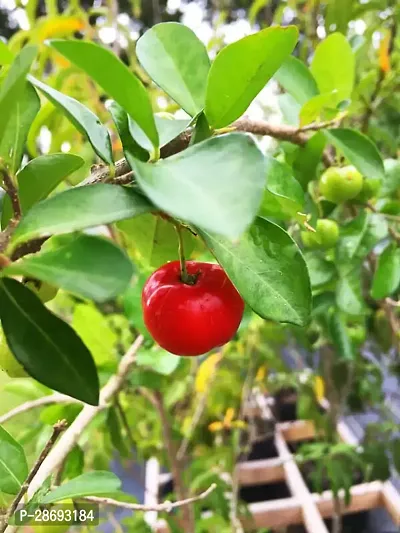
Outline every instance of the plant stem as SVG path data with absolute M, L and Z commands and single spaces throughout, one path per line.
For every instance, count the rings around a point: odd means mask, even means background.
M 183 283 L 189 285 L 195 285 L 198 275 L 199 274 L 189 274 L 187 270 L 186 261 L 184 252 L 184 248 L 182 232 L 182 228 L 180 224 L 175 224 L 174 226 L 177 232 L 178 240 L 178 249 L 180 265 L 180 270 L 181 274 L 180 278 Z

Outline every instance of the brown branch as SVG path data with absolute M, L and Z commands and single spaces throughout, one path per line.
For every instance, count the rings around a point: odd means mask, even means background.
M 33 478 L 34 478 L 42 464 L 53 448 L 60 434 L 66 430 L 68 423 L 64 420 L 63 420 L 56 423 L 53 427 L 53 432 L 51 436 L 31 470 L 26 480 L 21 487 L 17 495 L 13 501 L 6 515 L 3 523 L 0 528 L 0 533 L 2 533 L 6 530 L 9 520 L 15 512 L 20 502 L 26 493 Z
M 74 403 L 81 404 L 82 402 L 73 398 L 59 393 L 55 393 L 50 395 L 39 398 L 22 404 L 1 416 L 0 417 L 0 426 L 12 418 L 18 415 L 33 409 L 43 406 L 51 404 L 60 403 Z
M 160 416 L 163 435 L 172 476 L 174 484 L 174 489 L 176 493 L 178 500 L 186 500 L 188 497 L 188 492 L 184 484 L 183 477 L 183 472 L 182 465 L 177 458 L 177 451 L 173 440 L 172 431 L 168 415 L 166 411 L 162 395 L 158 390 L 152 396 L 152 403 L 156 408 Z M 194 533 L 195 527 L 193 509 L 189 506 L 185 506 L 182 510 L 182 517 L 181 521 L 183 530 L 187 533 Z
M 170 513 L 173 509 L 180 508 L 204 499 L 217 488 L 217 485 L 214 483 L 205 491 L 198 495 L 182 500 L 174 502 L 166 501 L 161 504 L 150 506 L 152 505 L 132 504 L 134 503 L 123 502 L 109 498 L 94 497 L 86 497 L 81 499 L 102 505 L 111 506 L 136 511 L 150 512 L 151 511 Z
M 6 192 L 10 198 L 14 215 L 14 220 L 18 220 L 21 218 L 22 214 L 21 206 L 19 198 L 18 189 L 14 182 L 12 178 L 4 168 L 0 170 L 2 171 L 4 187 Z

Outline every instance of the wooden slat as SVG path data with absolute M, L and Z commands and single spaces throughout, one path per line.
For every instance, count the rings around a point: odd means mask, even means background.
M 378 481 L 374 482 L 357 485 L 351 488 L 350 492 L 352 497 L 349 506 L 346 507 L 343 501 L 341 508 L 343 514 L 349 514 L 376 508 L 381 506 L 381 497 L 382 483 Z M 321 495 L 317 494 L 312 495 L 314 501 L 322 517 L 327 518 L 332 517 L 334 510 L 334 501 L 332 491 L 324 491 Z M 340 495 L 343 499 L 343 490 Z
M 245 528 L 251 529 L 255 528 L 281 528 L 292 525 L 302 524 L 303 520 L 302 513 L 302 508 L 300 503 L 296 498 L 292 497 L 293 498 L 288 498 L 262 502 L 253 503 L 249 504 L 249 510 L 252 514 L 254 520 L 249 520 L 248 523 L 244 523 Z
M 296 442 L 311 439 L 315 437 L 315 427 L 313 421 L 305 421 L 301 420 L 301 421 L 286 422 L 277 424 L 277 428 L 287 442 Z
M 300 502 L 302 509 L 303 521 L 308 533 L 329 533 L 305 482 L 297 465 L 294 460 L 282 435 L 278 429 L 275 438 L 275 443 L 280 457 L 284 462 L 284 466 L 286 477 L 286 481 L 293 496 Z
M 244 486 L 253 485 L 257 485 L 282 481 L 285 479 L 285 473 L 281 458 L 271 458 L 273 459 L 254 460 L 241 463 L 237 465 L 239 480 L 240 485 Z
M 387 481 L 383 483 L 381 499 L 382 497 L 382 503 L 387 510 L 391 516 L 394 523 L 398 526 L 400 526 L 400 496 L 398 491 L 393 485 L 391 481 Z

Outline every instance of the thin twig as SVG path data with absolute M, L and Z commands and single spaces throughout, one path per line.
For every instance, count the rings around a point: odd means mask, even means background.
M 207 490 L 200 494 L 186 499 L 174 502 L 166 501 L 164 503 L 152 506 L 118 501 L 110 498 L 92 497 L 88 497 L 82 498 L 86 501 L 90 501 L 102 505 L 117 507 L 127 509 L 134 511 L 139 511 L 148 512 L 152 511 L 159 512 L 165 512 L 169 513 L 174 509 L 186 506 L 193 503 L 204 499 L 218 487 L 214 482 Z
M 155 391 L 153 397 L 152 401 L 158 412 L 160 417 L 163 435 L 174 484 L 174 489 L 177 495 L 178 501 L 187 500 L 188 498 L 187 490 L 183 480 L 183 470 L 182 465 L 177 458 L 175 444 L 173 439 L 172 430 L 169 418 L 165 408 L 164 401 L 162 395 L 159 391 Z M 182 511 L 182 527 L 186 533 L 194 533 L 195 527 L 193 509 L 189 506 L 185 506 Z
M 22 499 L 26 493 L 33 478 L 34 478 L 42 464 L 53 448 L 60 434 L 65 431 L 68 425 L 66 421 L 63 420 L 56 423 L 53 427 L 53 432 L 46 445 L 31 470 L 26 480 L 21 487 L 17 495 L 13 501 L 5 517 L 4 522 L 0 528 L 0 533 L 2 533 L 6 530 L 9 519 L 12 517 Z
M 126 414 L 119 400 L 118 396 L 117 395 L 115 402 L 115 407 L 119 414 L 127 436 L 128 440 L 129 440 L 130 450 L 131 452 L 135 447 L 135 443 L 131 430 Z
M 39 407 L 51 404 L 60 403 L 73 403 L 82 404 L 82 402 L 68 396 L 61 394 L 56 393 L 26 402 L 18 406 L 0 417 L 0 425 L 6 422 L 16 416 L 23 413 Z

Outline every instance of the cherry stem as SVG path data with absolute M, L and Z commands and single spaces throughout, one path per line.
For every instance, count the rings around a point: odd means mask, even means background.
M 187 283 L 188 279 L 188 274 L 187 270 L 185 257 L 184 253 L 184 249 L 183 238 L 181 229 L 180 225 L 175 225 L 175 228 L 177 232 L 178 240 L 178 248 L 180 264 L 181 276 L 181 280 L 185 283 Z
M 198 275 L 192 275 L 188 273 L 186 263 L 184 251 L 183 237 L 182 232 L 182 227 L 176 223 L 175 227 L 178 237 L 178 248 L 180 264 L 181 277 L 181 281 L 185 284 L 190 285 L 194 285 L 197 279 Z

